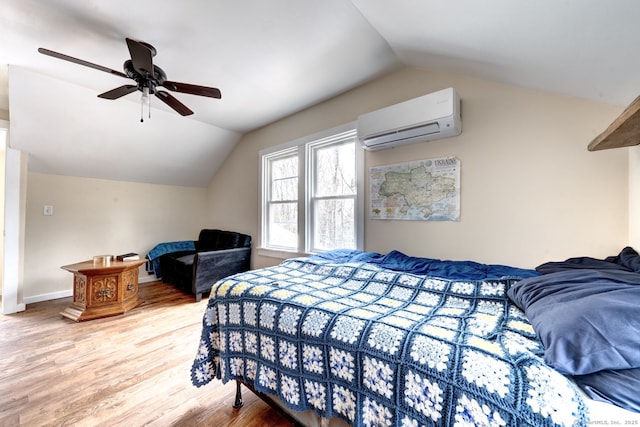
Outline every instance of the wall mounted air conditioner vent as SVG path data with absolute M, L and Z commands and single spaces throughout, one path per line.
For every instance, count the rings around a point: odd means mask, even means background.
M 362 115 L 358 119 L 357 132 L 359 141 L 366 150 L 379 150 L 412 143 L 422 142 L 460 135 L 462 127 L 460 109 L 460 100 L 454 88 L 448 88 Z

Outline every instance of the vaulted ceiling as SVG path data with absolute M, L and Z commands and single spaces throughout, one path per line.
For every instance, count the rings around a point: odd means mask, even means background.
M 482 0 L 321 0 L 187 0 L 175 2 L 108 0 L 3 0 L 0 19 L 0 110 L 10 110 L 10 146 L 29 153 L 29 169 L 37 172 L 174 185 L 206 186 L 243 134 L 346 91 L 397 67 L 412 66 L 442 72 L 449 72 L 622 106 L 629 104 L 640 92 L 640 56 L 636 46 L 640 36 L 640 3 L 635 0 Z M 37 53 L 42 47 L 119 71 L 129 55 L 125 37 L 152 44 L 158 50 L 153 63 L 163 68 L 170 80 L 220 88 L 223 96 L 220 100 L 175 92 L 171 93 L 195 113 L 184 118 L 152 96 L 150 117 L 142 123 L 139 91 L 116 100 L 104 100 L 95 96 L 132 80 Z

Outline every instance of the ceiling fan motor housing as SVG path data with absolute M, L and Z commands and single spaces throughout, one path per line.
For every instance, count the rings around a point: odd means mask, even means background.
M 165 72 L 159 67 L 155 65 L 153 66 L 154 70 L 154 75 L 150 77 L 144 76 L 134 69 L 133 60 L 128 60 L 124 62 L 123 68 L 127 76 L 135 81 L 140 89 L 144 87 L 148 87 L 153 94 L 157 86 L 162 86 L 166 80 L 167 76 Z

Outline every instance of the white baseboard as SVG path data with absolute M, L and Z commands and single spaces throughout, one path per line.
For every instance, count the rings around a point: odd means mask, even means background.
M 29 297 L 24 297 L 24 304 L 31 304 L 39 302 L 57 299 L 69 297 L 73 297 L 73 290 L 64 290 L 66 291 L 53 292 L 55 293 L 42 294 Z
M 24 304 L 30 304 L 63 298 L 72 297 L 73 295 L 73 291 L 71 288 L 70 290 L 60 291 L 46 294 L 42 294 L 24 298 Z M 152 282 L 158 280 L 154 275 L 145 275 L 140 276 L 138 282 L 141 283 L 145 283 Z

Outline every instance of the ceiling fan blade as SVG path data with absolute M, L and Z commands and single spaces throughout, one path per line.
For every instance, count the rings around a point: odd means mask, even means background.
M 38 52 L 56 58 L 64 60 L 85 66 L 92 68 L 115 75 L 126 78 L 129 76 L 121 72 L 96 64 L 83 60 L 79 59 L 47 49 L 43 48 L 38 48 Z
M 127 38 L 126 39 L 127 44 L 133 64 L 135 70 L 146 77 L 154 77 L 154 70 L 152 58 L 153 57 L 153 53 L 151 49 L 143 43 Z
M 183 116 L 187 116 L 193 114 L 193 111 L 191 110 L 170 94 L 164 91 L 156 91 L 155 94 L 157 97 L 170 107 Z
M 165 81 L 162 86 L 172 91 L 214 98 L 221 99 L 221 92 L 219 89 L 215 88 L 183 83 L 171 81 Z
M 139 89 L 136 85 L 124 85 L 114 89 L 98 95 L 98 97 L 105 99 L 114 100 L 131 93 Z

